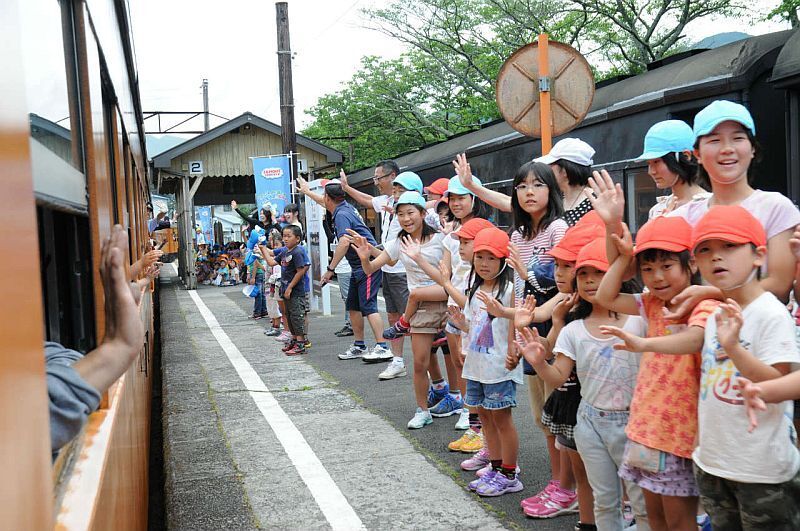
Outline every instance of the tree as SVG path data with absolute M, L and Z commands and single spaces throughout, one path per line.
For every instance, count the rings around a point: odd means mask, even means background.
M 800 0 L 781 0 L 783 1 L 764 18 L 768 20 L 773 19 L 789 22 L 792 28 L 796 28 L 800 27 Z

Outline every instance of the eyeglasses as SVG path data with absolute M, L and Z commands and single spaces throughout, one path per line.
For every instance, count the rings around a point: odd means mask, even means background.
M 548 188 L 548 185 L 538 181 L 531 184 L 533 185 L 524 183 L 515 186 L 514 189 L 519 192 L 526 193 L 529 189 L 535 192 L 543 190 Z
M 379 176 L 374 176 L 372 180 L 374 181 L 372 182 L 377 182 L 381 180 L 390 176 L 392 174 L 390 173 L 391 174 L 386 174 Z

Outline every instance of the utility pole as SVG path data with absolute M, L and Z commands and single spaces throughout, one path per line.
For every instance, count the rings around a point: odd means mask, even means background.
M 349 149 L 349 158 L 348 156 L 349 170 L 347 171 L 351 171 L 356 168 L 355 164 L 354 155 L 354 145 L 353 126 L 352 122 L 347 124 L 348 129 L 348 133 L 349 143 L 348 147 Z
M 276 2 L 276 14 L 279 78 L 282 148 L 285 154 L 292 153 L 290 164 L 291 182 L 294 183 L 297 171 L 297 150 L 295 130 L 292 78 L 290 40 L 287 2 Z
M 203 97 L 204 119 L 204 132 L 207 132 L 209 129 L 209 112 L 208 89 L 208 79 L 203 79 L 202 83 Z

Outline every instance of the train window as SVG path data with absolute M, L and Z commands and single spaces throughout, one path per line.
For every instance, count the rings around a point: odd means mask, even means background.
M 648 172 L 646 167 L 640 167 L 629 168 L 625 170 L 626 184 L 626 199 L 628 211 L 627 214 L 631 231 L 634 233 L 648 220 L 650 210 L 656 203 L 657 196 L 665 194 L 660 194 Z
M 505 229 L 512 226 L 513 222 L 513 218 L 511 213 L 498 210 L 490 207 L 492 212 L 490 220 L 495 223 L 499 227 Z M 487 183 L 487 188 L 502 193 L 506 195 L 511 196 L 513 192 L 512 187 L 513 180 L 504 180 L 495 182 Z

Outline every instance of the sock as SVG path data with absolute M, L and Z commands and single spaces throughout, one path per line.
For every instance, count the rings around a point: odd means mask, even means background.
M 394 356 L 393 359 L 393 363 L 396 364 L 400 365 L 404 365 L 404 359 L 401 357 Z
M 478 413 L 469 413 L 469 424 L 470 428 L 477 433 L 480 433 L 482 425 Z
M 387 342 L 377 342 L 376 345 L 377 345 L 384 348 L 384 349 L 388 349 L 388 345 Z
M 449 393 L 453 398 L 461 399 L 461 394 L 460 390 L 456 389 L 451 389 Z
M 447 384 L 444 379 L 440 379 L 431 382 L 433 390 L 441 390 L 445 388 Z
M 363 349 L 367 348 L 366 347 L 365 341 L 361 340 L 357 340 L 352 344 L 357 347 Z
M 410 323 L 406 320 L 405 315 L 401 315 L 397 322 L 400 326 L 407 329 L 410 328 Z
M 515 479 L 516 475 L 516 465 L 514 464 L 510 465 L 506 464 L 501 464 L 501 472 L 509 479 Z
M 490 460 L 491 465 L 493 470 L 497 471 L 501 471 L 502 465 L 502 459 L 499 459 L 495 460 Z

